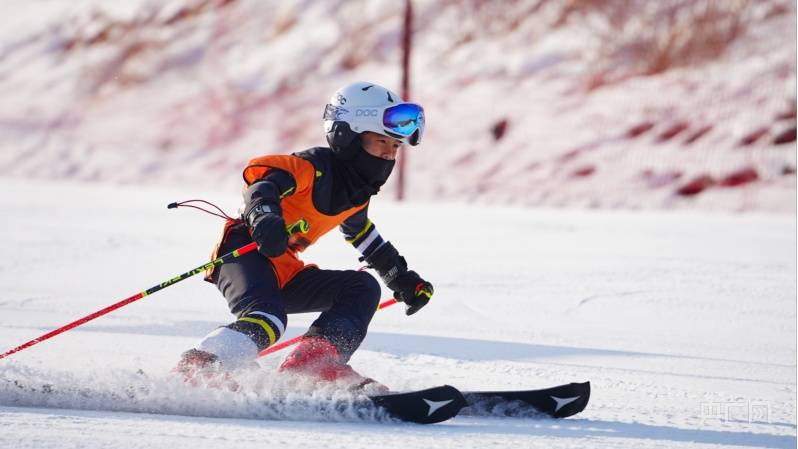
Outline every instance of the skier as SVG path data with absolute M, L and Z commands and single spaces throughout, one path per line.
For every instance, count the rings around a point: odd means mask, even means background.
M 251 364 L 259 352 L 276 343 L 285 332 L 288 313 L 321 312 L 297 345 L 280 366 L 281 371 L 307 375 L 318 381 L 337 381 L 351 387 L 382 386 L 354 371 L 347 362 L 363 340 L 380 299 L 381 288 L 374 277 L 365 271 L 320 269 L 299 259 L 298 254 L 336 226 L 378 274 L 397 300 L 405 303 L 407 316 L 415 313 L 427 304 L 433 293 L 432 285 L 407 267 L 406 261 L 389 241 L 384 240 L 368 216 L 369 199 L 377 194 L 392 172 L 398 150 L 405 144 L 419 145 L 424 131 L 424 114 L 421 105 L 405 102 L 395 93 L 377 84 L 358 81 L 338 90 L 326 106 L 323 117 L 328 147 L 317 147 L 288 155 L 263 156 L 250 161 L 243 173 L 246 184 L 241 219 L 227 221 L 220 241 L 214 253 L 224 254 L 254 241 L 259 249 L 214 269 L 205 277 L 221 291 L 237 320 L 210 333 L 194 348 L 184 352 L 176 370 L 188 380 L 200 373 L 225 372 Z M 288 230 L 285 223 L 298 225 Z

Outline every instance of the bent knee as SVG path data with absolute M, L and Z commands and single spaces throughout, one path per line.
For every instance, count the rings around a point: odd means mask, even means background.
M 362 300 L 366 302 L 369 306 L 373 305 L 373 309 L 376 309 L 380 301 L 381 291 L 381 286 L 374 276 L 365 271 L 357 271 L 357 281 L 362 291 Z

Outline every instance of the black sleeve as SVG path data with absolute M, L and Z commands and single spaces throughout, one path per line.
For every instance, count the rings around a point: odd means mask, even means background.
M 368 219 L 368 206 L 345 220 L 341 225 L 340 229 L 347 241 L 353 245 L 364 257 L 368 257 L 385 242 L 370 219 Z
M 278 205 L 283 198 L 294 193 L 296 186 L 295 180 L 291 174 L 284 170 L 278 169 L 271 169 L 266 175 L 249 186 L 244 192 L 244 208 L 247 212 L 259 204 Z

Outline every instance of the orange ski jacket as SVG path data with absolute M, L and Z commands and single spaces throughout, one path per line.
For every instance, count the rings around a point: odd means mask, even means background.
M 366 256 L 384 242 L 367 215 L 368 201 L 360 205 L 342 204 L 334 199 L 332 176 L 332 151 L 328 148 L 319 147 L 289 155 L 269 155 L 252 159 L 243 171 L 243 177 L 247 187 L 262 180 L 274 171 L 282 171 L 290 175 L 295 185 L 280 194 L 280 204 L 285 222 L 290 225 L 303 219 L 306 225 L 307 232 L 290 235 L 288 245 L 289 249 L 280 256 L 269 258 L 278 280 L 278 287 L 282 288 L 298 273 L 305 268 L 317 266 L 312 264 L 306 264 L 300 259 L 298 254 L 314 243 L 322 236 L 339 225 L 348 242 Z M 228 220 L 225 225 L 222 236 L 213 251 L 212 258 L 217 258 L 219 248 L 234 225 L 239 224 L 243 220 Z M 213 271 L 206 273 L 206 280 L 210 280 Z

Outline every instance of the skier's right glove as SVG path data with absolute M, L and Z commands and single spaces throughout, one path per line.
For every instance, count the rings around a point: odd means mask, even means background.
M 259 253 L 267 257 L 276 257 L 281 255 L 287 250 L 289 237 L 279 204 L 266 198 L 262 194 L 266 187 L 265 183 L 256 183 L 249 187 L 245 193 L 245 202 L 247 206 L 243 216 L 254 241 L 257 245 Z
M 433 288 L 431 284 L 423 279 L 414 271 L 408 271 L 407 264 L 405 260 L 390 242 L 386 242 L 364 260 L 377 271 L 385 285 L 394 292 L 394 297 L 397 301 L 406 303 L 406 315 L 412 315 L 425 306 L 429 301 L 433 293 Z
M 281 214 L 279 206 L 273 205 L 259 204 L 253 208 L 246 216 L 246 220 L 253 239 L 257 244 L 258 252 L 267 257 L 276 257 L 282 255 L 287 249 L 289 236 L 286 230 L 285 222 Z

